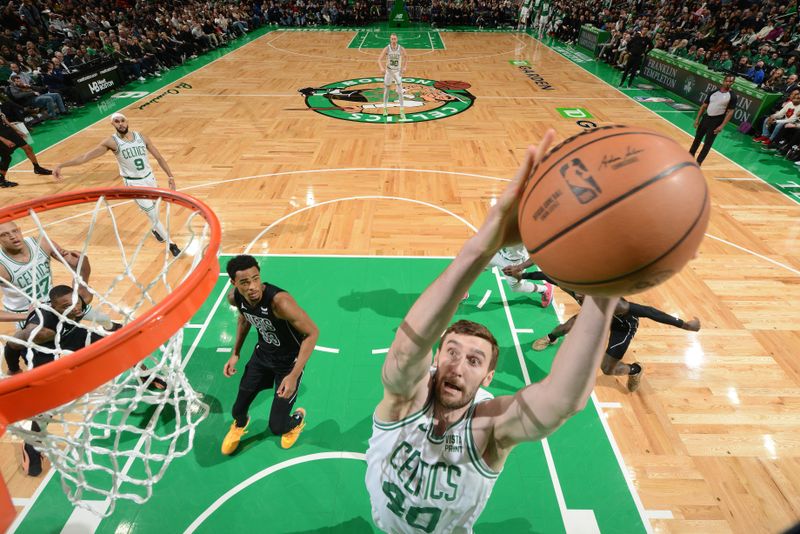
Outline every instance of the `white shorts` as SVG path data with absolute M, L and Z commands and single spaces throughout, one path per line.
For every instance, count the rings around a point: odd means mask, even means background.
M 123 180 L 126 186 L 131 187 L 149 187 L 154 188 L 158 187 L 155 177 L 151 174 L 149 177 L 138 179 L 134 179 L 123 177 Z M 155 207 L 155 202 L 152 200 L 134 200 L 140 208 L 147 213 L 151 212 Z
M 398 86 L 402 85 L 402 79 L 400 70 L 389 70 L 387 69 L 385 74 L 384 81 L 384 85 L 388 86 L 394 83 Z

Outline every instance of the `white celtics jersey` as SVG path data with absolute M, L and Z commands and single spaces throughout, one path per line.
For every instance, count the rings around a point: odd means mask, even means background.
M 373 418 L 373 432 L 366 455 L 367 466 L 366 483 L 371 502 L 373 520 L 381 530 L 391 533 L 471 533 L 473 525 L 485 507 L 499 473 L 490 469 L 482 459 L 473 442 L 471 426 L 475 405 L 471 406 L 464 418 L 446 430 L 445 436 L 434 436 L 433 431 L 433 406 L 430 400 L 422 410 L 395 423 L 383 423 Z
M 392 71 L 400 71 L 402 66 L 401 64 L 402 58 L 402 54 L 403 48 L 398 44 L 396 48 L 393 49 L 390 44 L 386 47 L 387 57 L 387 62 L 386 66 L 387 70 Z
M 114 134 L 113 138 L 117 145 L 116 157 L 118 162 L 120 176 L 127 178 L 140 179 L 149 177 L 154 175 L 148 158 L 147 149 L 144 141 L 138 132 L 131 132 L 133 139 L 132 141 L 127 141 Z
M 529 259 L 529 255 L 524 245 L 520 244 L 520 245 L 501 248 L 498 252 L 499 255 L 506 260 L 515 264 L 521 263 Z
M 52 279 L 49 256 L 39 245 L 33 237 L 25 237 L 24 243 L 29 253 L 29 262 L 21 263 L 11 258 L 0 248 L 0 263 L 10 274 L 10 281 L 13 288 L 3 283 L 3 305 L 6 310 L 14 312 L 26 312 L 33 298 L 47 302 L 49 299 L 48 295 L 50 290 Z

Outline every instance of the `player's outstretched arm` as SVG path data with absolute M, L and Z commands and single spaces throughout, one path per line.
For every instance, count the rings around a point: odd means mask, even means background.
M 176 189 L 176 184 L 171 170 L 165 159 L 160 153 L 150 139 L 142 134 L 142 137 L 145 143 L 147 149 L 154 157 L 162 169 L 167 175 L 169 189 L 174 190 Z
M 0 322 L 19 322 L 24 321 L 28 314 L 25 313 L 19 313 L 4 311 L 0 311 Z
M 664 324 L 691 331 L 699 331 L 701 325 L 699 319 L 696 317 L 689 321 L 682 320 L 653 307 L 630 302 L 628 302 L 629 309 L 629 313 L 641 318 L 646 318 L 659 323 Z
M 520 442 L 540 440 L 554 431 L 570 417 L 584 408 L 594 386 L 597 369 L 604 354 L 610 324 L 618 298 L 587 297 L 570 331 L 555 357 L 550 374 L 542 381 L 528 386 L 511 397 L 500 397 L 487 403 L 480 411 L 494 417 L 493 428 L 493 440 L 500 456 L 504 455 Z
M 401 405 L 410 403 L 424 394 L 431 358 L 431 348 L 450 322 L 462 297 L 486 266 L 491 258 L 502 246 L 520 242 L 517 215 L 520 194 L 536 163 L 542 159 L 554 136 L 554 132 L 549 130 L 539 145 L 529 147 L 515 177 L 491 209 L 484 223 L 475 235 L 468 240 L 451 264 L 422 294 L 411 308 L 398 329 L 383 366 L 382 377 L 384 388 L 384 407 L 393 413 L 403 410 L 385 404 Z
M 112 138 L 108 138 L 101 143 L 101 144 L 89 151 L 77 157 L 55 166 L 53 170 L 53 175 L 56 180 L 61 180 L 63 177 L 61 170 L 66 167 L 77 166 L 103 155 L 109 150 L 116 151 L 116 147 Z

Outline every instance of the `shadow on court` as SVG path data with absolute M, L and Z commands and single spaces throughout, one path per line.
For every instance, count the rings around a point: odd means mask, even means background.
M 341 297 L 338 301 L 339 306 L 343 309 L 352 312 L 356 312 L 365 309 L 370 309 L 379 315 L 386 317 L 391 317 L 402 319 L 406 314 L 414 302 L 420 295 L 416 293 L 400 293 L 393 289 L 379 289 L 379 290 L 360 292 L 352 292 L 348 295 Z

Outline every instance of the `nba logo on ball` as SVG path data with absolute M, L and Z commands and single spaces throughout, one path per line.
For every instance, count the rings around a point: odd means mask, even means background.
M 612 296 L 636 293 L 658 285 L 683 268 L 696 254 L 707 226 L 710 212 L 710 199 L 705 179 L 693 157 L 673 139 L 661 133 L 627 126 L 605 126 L 585 131 L 555 146 L 538 164 L 525 186 L 520 202 L 518 220 L 521 237 L 534 262 L 562 288 L 585 294 Z
M 572 192 L 581 204 L 587 204 L 596 198 L 602 191 L 596 181 L 589 173 L 588 169 L 580 159 L 574 158 L 568 163 L 563 165 L 559 171 Z

